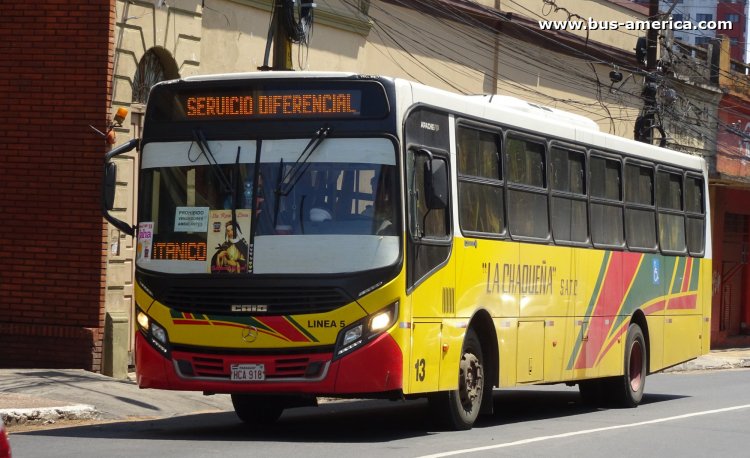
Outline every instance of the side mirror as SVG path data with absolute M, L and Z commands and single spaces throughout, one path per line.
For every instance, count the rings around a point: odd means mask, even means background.
M 135 228 L 134 226 L 116 218 L 110 212 L 114 206 L 116 183 L 117 167 L 111 160 L 115 157 L 135 149 L 139 144 L 137 139 L 134 139 L 118 147 L 113 149 L 105 155 L 104 162 L 104 172 L 102 180 L 102 212 L 105 219 L 114 226 L 123 232 L 131 236 L 135 235 Z
M 449 193 L 448 184 L 448 173 L 446 161 L 442 159 L 431 158 L 424 163 L 425 191 L 425 199 L 428 209 L 433 210 L 446 209 L 448 206 Z
M 115 163 L 110 162 L 105 164 L 103 183 L 103 199 L 104 207 L 107 211 L 111 211 L 114 207 L 115 191 L 116 187 L 117 167 Z

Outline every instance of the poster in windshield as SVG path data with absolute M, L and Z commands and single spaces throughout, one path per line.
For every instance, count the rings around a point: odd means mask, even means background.
M 248 242 L 251 223 L 251 210 L 236 209 L 235 214 L 235 220 L 233 221 L 231 210 L 212 210 L 209 214 L 207 244 L 209 250 L 208 263 L 208 273 L 224 273 L 228 274 L 253 272 L 252 260 Z

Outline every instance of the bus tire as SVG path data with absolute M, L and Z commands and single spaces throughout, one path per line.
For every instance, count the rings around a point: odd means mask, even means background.
M 639 324 L 631 323 L 627 333 L 626 344 L 624 350 L 624 374 L 611 380 L 611 388 L 610 393 L 615 404 L 624 407 L 632 408 L 638 406 L 642 399 L 644 391 L 647 372 L 647 350 L 645 338 Z
M 458 389 L 436 394 L 430 398 L 430 405 L 444 427 L 453 430 L 467 430 L 471 429 L 479 414 L 486 385 L 483 354 L 480 341 L 474 329 L 469 329 L 464 340 L 459 367 Z
M 241 394 L 232 394 L 231 399 L 236 415 L 246 424 L 258 427 L 269 426 L 275 423 L 279 418 L 283 412 L 285 404 L 281 399 L 277 399 L 273 396 L 261 396 Z

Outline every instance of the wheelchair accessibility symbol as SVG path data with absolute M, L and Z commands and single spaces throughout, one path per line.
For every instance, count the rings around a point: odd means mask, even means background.
M 660 283 L 660 279 L 659 275 L 660 269 L 660 263 L 658 259 L 654 259 L 652 260 L 653 272 L 653 284 L 655 285 L 659 285 Z

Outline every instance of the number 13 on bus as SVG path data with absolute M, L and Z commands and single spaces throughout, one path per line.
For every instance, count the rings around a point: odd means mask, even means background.
M 579 386 L 584 401 L 634 407 L 642 401 L 647 375 L 709 352 L 710 274 L 711 255 L 706 163 L 700 158 L 606 134 L 584 117 L 510 98 L 458 95 L 400 79 L 340 73 L 272 72 L 191 77 L 154 86 L 147 105 L 142 136 L 112 150 L 105 157 L 103 212 L 109 223 L 137 239 L 135 299 L 135 363 L 140 387 L 230 394 L 237 414 L 244 423 L 261 424 L 276 421 L 285 409 L 315 404 L 317 397 L 427 398 L 446 429 L 470 429 L 479 415 L 493 413 L 492 389 L 555 382 Z M 125 222 L 113 214 L 118 154 L 138 149 L 137 222 Z

